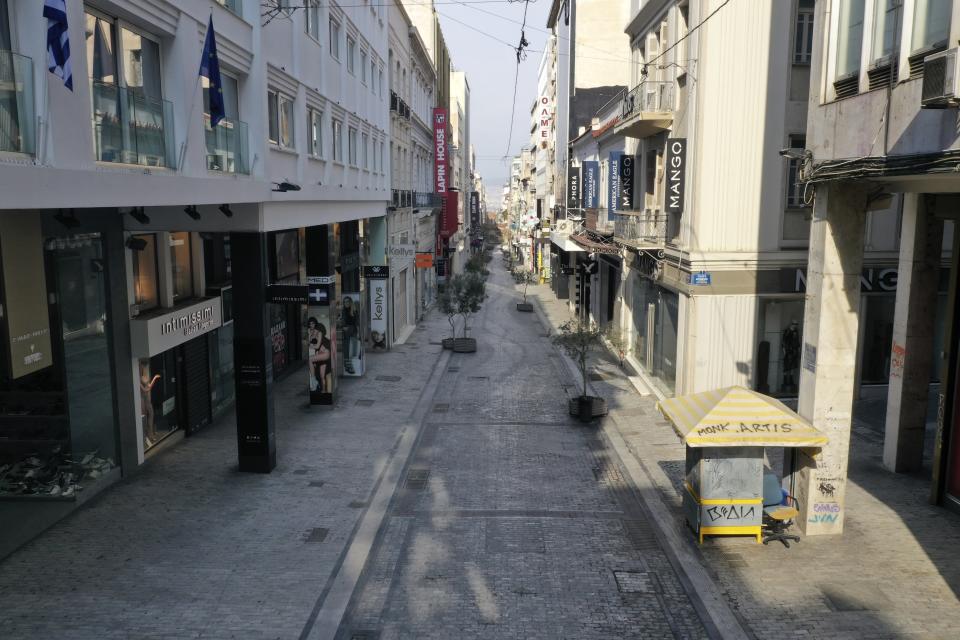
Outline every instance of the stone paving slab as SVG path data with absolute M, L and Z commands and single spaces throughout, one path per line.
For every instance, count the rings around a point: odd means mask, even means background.
M 591 383 L 600 394 L 613 399 L 607 427 L 616 429 L 655 483 L 665 503 L 671 507 L 672 519 L 668 526 L 690 543 L 746 629 L 755 638 L 803 637 L 833 639 L 885 638 L 957 638 L 956 621 L 960 615 L 960 553 L 960 516 L 928 504 L 929 478 L 889 473 L 882 466 L 882 427 L 872 423 L 878 413 L 873 398 L 855 411 L 844 535 L 806 537 L 788 550 L 778 543 L 763 546 L 748 538 L 708 537 L 701 548 L 685 523 L 681 509 L 685 449 L 655 408 L 656 395 L 644 396 L 630 391 L 625 371 Z M 542 285 L 530 289 L 554 327 L 569 317 L 566 305 Z M 608 374 L 618 368 L 607 353 L 599 355 L 590 364 Z

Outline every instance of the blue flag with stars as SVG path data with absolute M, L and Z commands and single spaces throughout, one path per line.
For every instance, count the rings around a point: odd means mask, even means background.
M 224 100 L 222 90 L 222 83 L 216 47 L 214 29 L 211 15 L 206 35 L 200 66 L 199 76 L 208 78 L 209 86 L 209 111 L 211 127 L 216 127 L 225 116 Z

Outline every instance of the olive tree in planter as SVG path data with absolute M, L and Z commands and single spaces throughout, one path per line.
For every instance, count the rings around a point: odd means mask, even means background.
M 463 337 L 454 341 L 453 350 L 461 353 L 476 352 L 476 339 L 467 337 L 467 333 L 469 326 L 469 317 L 480 310 L 482 303 L 486 298 L 484 276 L 479 273 L 469 271 L 454 277 L 457 282 L 456 290 L 456 307 L 459 313 L 463 318 Z
M 516 283 L 522 286 L 523 302 L 517 304 L 518 311 L 527 312 L 533 312 L 533 306 L 527 302 L 527 289 L 530 284 L 537 282 L 538 278 L 536 274 L 522 267 L 518 267 L 512 271 L 512 275 Z
M 457 290 L 460 284 L 456 277 L 449 278 L 438 295 L 437 303 L 440 310 L 446 317 L 451 327 L 451 337 L 442 339 L 442 345 L 444 349 L 453 349 L 456 336 L 456 325 L 455 327 L 456 316 L 460 314 L 458 306 L 459 294 Z
M 478 274 L 484 278 L 490 275 L 490 271 L 486 269 L 483 254 L 477 254 L 470 258 L 465 265 L 465 273 L 471 273 Z
M 563 349 L 576 363 L 582 376 L 582 394 L 569 402 L 569 411 L 571 415 L 576 415 L 583 422 L 589 422 L 595 417 L 607 414 L 605 399 L 588 395 L 587 386 L 588 377 L 587 372 L 587 362 L 590 354 L 596 349 L 603 347 L 603 335 L 602 331 L 593 327 L 588 323 L 578 319 L 568 321 L 560 325 L 558 334 L 552 338 L 553 343 Z

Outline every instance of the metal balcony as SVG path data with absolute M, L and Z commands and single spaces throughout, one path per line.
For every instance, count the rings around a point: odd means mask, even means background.
M 34 126 L 35 119 L 34 104 L 33 64 L 30 58 L 8 51 L 0 50 L 0 152 L 33 154 L 35 145 Z
M 620 122 L 614 127 L 616 133 L 635 138 L 644 138 L 667 130 L 672 126 L 675 106 L 673 81 L 644 81 L 624 96 L 620 104 Z
M 92 82 L 93 102 L 93 121 L 97 161 L 131 164 L 155 167 L 175 167 L 173 156 L 173 128 L 172 105 L 169 101 L 149 97 L 140 92 L 111 84 Z
M 442 205 L 442 197 L 440 194 L 429 192 L 413 192 L 413 207 L 418 208 L 424 208 L 439 209 Z
M 614 241 L 633 248 L 645 248 L 662 247 L 666 242 L 668 216 L 657 209 L 647 209 L 635 211 L 621 211 L 616 213 L 614 219 Z
M 230 174 L 249 174 L 248 129 L 247 124 L 241 121 L 224 118 L 218 123 L 217 127 L 211 128 L 209 115 L 205 115 L 205 122 L 207 157 L 207 170 L 212 171 L 217 171 Z

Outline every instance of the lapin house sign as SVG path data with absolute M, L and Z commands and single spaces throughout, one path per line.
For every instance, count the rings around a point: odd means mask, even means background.
M 673 213 L 682 213 L 684 208 L 685 173 L 686 161 L 685 153 L 686 138 L 669 138 L 667 142 L 666 180 L 667 184 L 665 211 Z
M 447 169 L 448 165 L 447 146 L 447 110 L 443 108 L 434 108 L 433 112 L 433 116 L 435 160 L 435 192 L 439 194 L 443 194 L 447 192 Z

